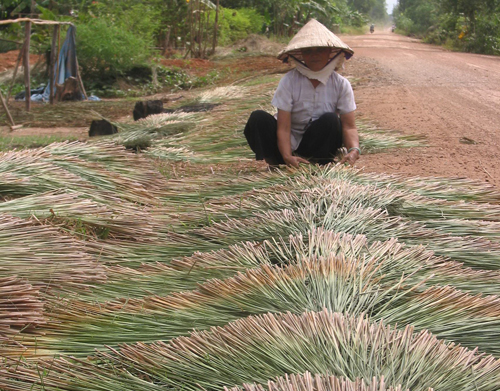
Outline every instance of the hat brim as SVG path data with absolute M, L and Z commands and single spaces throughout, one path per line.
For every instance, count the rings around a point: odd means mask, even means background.
M 283 51 L 278 54 L 278 59 L 286 62 L 290 56 L 302 62 L 304 61 L 302 53 L 302 49 L 307 49 L 307 47 L 287 51 Z M 331 59 L 340 52 L 344 53 L 346 60 L 352 57 L 354 51 L 345 49 L 346 48 L 331 47 L 330 50 L 329 59 Z

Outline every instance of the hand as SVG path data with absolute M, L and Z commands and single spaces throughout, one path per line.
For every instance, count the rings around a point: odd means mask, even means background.
M 309 164 L 310 162 L 303 158 L 296 156 L 291 155 L 291 156 L 283 158 L 287 166 L 291 166 L 297 168 L 298 168 L 300 163 L 302 163 Z
M 346 162 L 350 164 L 348 165 L 354 166 L 355 162 L 359 159 L 359 152 L 356 150 L 352 150 L 351 152 L 345 155 L 339 163 L 342 164 L 346 163 Z

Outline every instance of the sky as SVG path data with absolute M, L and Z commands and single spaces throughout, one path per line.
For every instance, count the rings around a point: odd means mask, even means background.
M 398 0 L 386 0 L 386 4 L 387 12 L 390 14 L 392 14 L 393 7 L 396 5 Z

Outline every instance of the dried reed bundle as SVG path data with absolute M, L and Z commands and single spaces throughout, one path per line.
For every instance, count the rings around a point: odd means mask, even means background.
M 45 321 L 43 314 L 43 303 L 39 297 L 39 290 L 26 282 L 16 277 L 2 277 L 0 280 L 0 341 L 4 336 L 43 324 Z
M 160 386 L 146 380 L 143 375 L 137 376 L 118 370 L 110 370 L 106 368 L 101 368 L 85 359 L 80 360 L 66 357 L 48 360 L 41 360 L 36 363 L 28 363 L 23 360 L 5 358 L 0 366 L 0 389 L 7 391 L 58 391 L 62 390 L 73 391 L 81 390 L 94 391 L 159 391 L 164 390 Z
M 319 391 L 403 391 L 402 386 L 391 387 L 385 384 L 383 376 L 380 380 L 376 378 L 366 381 L 359 379 L 353 381 L 343 378 L 318 374 L 314 375 L 308 372 L 301 374 L 288 374 L 273 381 L 269 380 L 265 386 L 255 383 L 251 384 L 247 383 L 239 387 L 231 387 L 233 388 L 224 387 L 225 391 Z M 428 391 L 433 391 L 429 387 Z
M 219 87 L 209 90 L 202 92 L 199 96 L 199 102 L 209 102 L 214 103 L 219 102 L 225 100 L 233 100 L 241 98 L 249 94 L 246 88 L 241 86 L 225 86 L 223 87 Z
M 6 277 L 16 275 L 27 280 L 31 284 L 37 287 L 63 289 L 86 289 L 90 283 L 101 282 L 105 280 L 104 269 L 95 259 L 87 253 L 81 243 L 70 237 L 62 234 L 54 228 L 45 226 L 34 226 L 28 222 L 2 213 L 0 217 L 0 254 L 1 261 L 0 269 Z
M 436 285 L 451 285 L 463 291 L 476 294 L 500 295 L 500 272 L 464 268 L 460 264 L 435 256 L 433 252 L 422 246 L 406 246 L 394 239 L 383 242 L 370 242 L 366 236 L 360 235 L 355 236 L 316 229 L 305 234 L 292 235 L 286 239 L 282 238 L 261 242 L 245 242 L 215 251 L 207 252 L 196 252 L 190 256 L 172 260 L 168 265 L 160 262 L 149 262 L 142 265 L 137 264 L 134 269 L 120 265 L 124 260 L 111 250 L 106 250 L 100 259 L 116 263 L 117 257 L 122 261 L 115 266 L 105 267 L 107 279 L 105 284 L 99 284 L 84 292 L 78 292 L 78 299 L 93 302 L 101 302 L 121 298 L 140 298 L 146 295 L 156 295 L 163 296 L 176 292 L 195 289 L 198 284 L 212 278 L 225 279 L 245 270 L 265 265 L 279 264 L 283 265 L 299 263 L 303 260 L 318 257 L 343 256 L 380 264 L 378 276 L 388 284 L 396 284 L 404 274 L 409 284 L 417 284 L 427 281 L 423 286 Z M 123 246 L 113 246 L 123 251 Z
M 432 287 L 421 293 L 417 292 L 423 281 L 410 285 L 402 275 L 385 278 L 379 274 L 381 269 L 389 270 L 384 260 L 373 258 L 367 262 L 362 259 L 338 258 L 302 260 L 299 264 L 282 268 L 265 265 L 258 269 L 252 269 L 225 280 L 210 280 L 199 286 L 197 290 L 162 297 L 154 296 L 141 299 L 128 299 L 95 305 L 77 301 L 62 301 L 51 304 L 50 315 L 54 323 L 43 327 L 44 336 L 37 339 L 50 352 L 51 346 L 57 352 L 66 352 L 70 354 L 87 354 L 103 345 L 113 345 L 138 341 L 151 342 L 157 339 L 168 340 L 187 333 L 194 327 L 199 330 L 215 326 L 220 326 L 244 316 L 266 313 L 318 311 L 324 308 L 353 315 L 370 314 L 371 318 L 399 326 L 412 325 L 418 330 L 427 329 L 441 337 L 500 356 L 500 310 L 500 300 L 495 296 L 473 296 L 448 287 Z M 25 338 L 25 345 L 32 346 Z
M 55 146 L 56 153 L 52 155 L 50 148 L 34 150 L 17 151 L 0 154 L 0 179 L 9 180 L 0 187 L 0 195 L 7 197 L 16 197 L 63 189 L 70 189 L 98 196 L 100 194 L 112 197 L 117 195 L 122 199 L 140 203 L 155 203 L 155 192 L 166 185 L 160 175 L 147 168 L 149 164 L 142 158 L 130 156 L 128 161 L 117 159 L 113 164 L 117 167 L 113 170 L 108 169 L 112 162 L 108 160 L 104 166 L 101 162 L 83 160 L 89 155 L 85 154 L 77 155 L 78 147 L 70 148 L 70 154 L 62 155 L 60 150 L 65 146 Z M 88 147 L 97 154 L 108 146 L 100 147 L 93 145 Z M 137 162 L 137 169 L 130 167 L 131 160 Z
M 134 374 L 143 373 L 158 384 L 174 387 L 182 387 L 187 390 L 214 389 L 250 382 L 265 384 L 271 378 L 288 373 L 298 373 L 308 371 L 315 373 L 366 379 L 383 376 L 387 384 L 401 384 L 403 389 L 426 390 L 430 388 L 448 390 L 497 390 L 500 383 L 500 361 L 452 344 L 445 344 L 426 330 L 416 334 L 410 325 L 400 331 L 380 323 L 371 323 L 363 318 L 341 315 L 324 310 L 319 313 L 307 312 L 301 315 L 286 314 L 278 315 L 269 314 L 242 319 L 220 328 L 214 328 L 210 331 L 195 332 L 189 337 L 180 337 L 167 344 L 160 342 L 149 344 L 122 345 L 119 350 L 97 353 L 98 358 L 109 362 L 114 367 L 122 367 Z

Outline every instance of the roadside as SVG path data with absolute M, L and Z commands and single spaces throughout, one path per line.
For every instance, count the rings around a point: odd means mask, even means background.
M 362 157 L 359 165 L 369 171 L 427 176 L 465 177 L 488 182 L 500 186 L 500 57 L 450 52 L 436 46 L 424 44 L 417 40 L 397 35 L 387 31 L 377 31 L 372 35 L 342 37 L 355 50 L 355 56 L 347 64 L 345 74 L 357 79 L 355 93 L 358 106 L 358 118 L 371 121 L 383 129 L 394 129 L 407 134 L 426 136 L 428 147 L 392 151 Z

